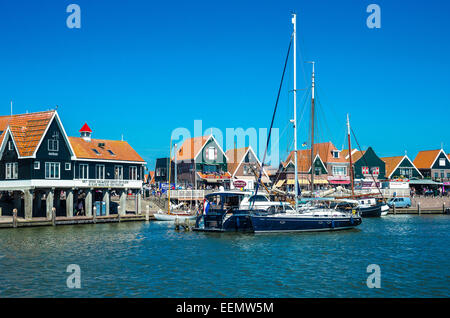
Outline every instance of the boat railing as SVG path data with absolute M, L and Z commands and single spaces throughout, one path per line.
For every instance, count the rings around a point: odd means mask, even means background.
M 210 193 L 214 192 L 214 190 L 183 190 L 179 189 L 181 190 L 171 190 L 171 198 L 175 199 L 184 200 L 203 200 L 205 196 L 206 195 Z

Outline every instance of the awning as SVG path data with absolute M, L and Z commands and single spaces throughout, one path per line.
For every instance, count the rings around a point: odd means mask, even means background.
M 309 179 L 299 179 L 298 181 L 300 185 L 309 185 L 311 183 Z M 328 182 L 327 180 L 319 179 L 315 179 L 314 182 L 314 184 L 328 184 Z M 295 184 L 295 180 L 293 179 L 288 179 L 287 182 L 288 185 L 293 185 Z
M 422 179 L 418 180 L 410 180 L 409 183 L 411 185 L 442 185 L 442 183 L 436 182 L 430 179 Z
M 348 180 L 329 180 L 329 183 L 332 184 L 350 184 L 350 181 Z

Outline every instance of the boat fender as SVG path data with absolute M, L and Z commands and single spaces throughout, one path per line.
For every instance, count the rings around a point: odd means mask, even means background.
M 239 228 L 240 222 L 239 221 L 239 217 L 236 217 L 236 224 L 237 228 Z
M 334 228 L 335 226 L 334 220 L 332 220 L 331 223 L 331 227 Z
M 351 216 L 350 218 L 350 222 L 353 226 L 354 223 L 353 216 Z

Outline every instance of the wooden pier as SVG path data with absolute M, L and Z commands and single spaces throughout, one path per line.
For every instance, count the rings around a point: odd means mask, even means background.
M 32 227 L 41 226 L 48 226 L 71 225 L 87 224 L 108 223 L 130 222 L 141 221 L 150 221 L 155 220 L 153 214 L 146 213 L 137 215 L 135 214 L 118 215 L 96 216 L 91 217 L 89 216 L 57 217 L 53 217 L 49 219 L 45 217 L 37 217 L 30 219 L 26 219 L 21 217 L 11 216 L 4 216 L 0 217 L 0 228 Z

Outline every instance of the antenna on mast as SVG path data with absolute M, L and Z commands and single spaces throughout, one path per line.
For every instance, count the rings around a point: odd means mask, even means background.
M 13 102 L 11 99 L 10 103 L 11 111 L 11 116 L 13 116 Z

